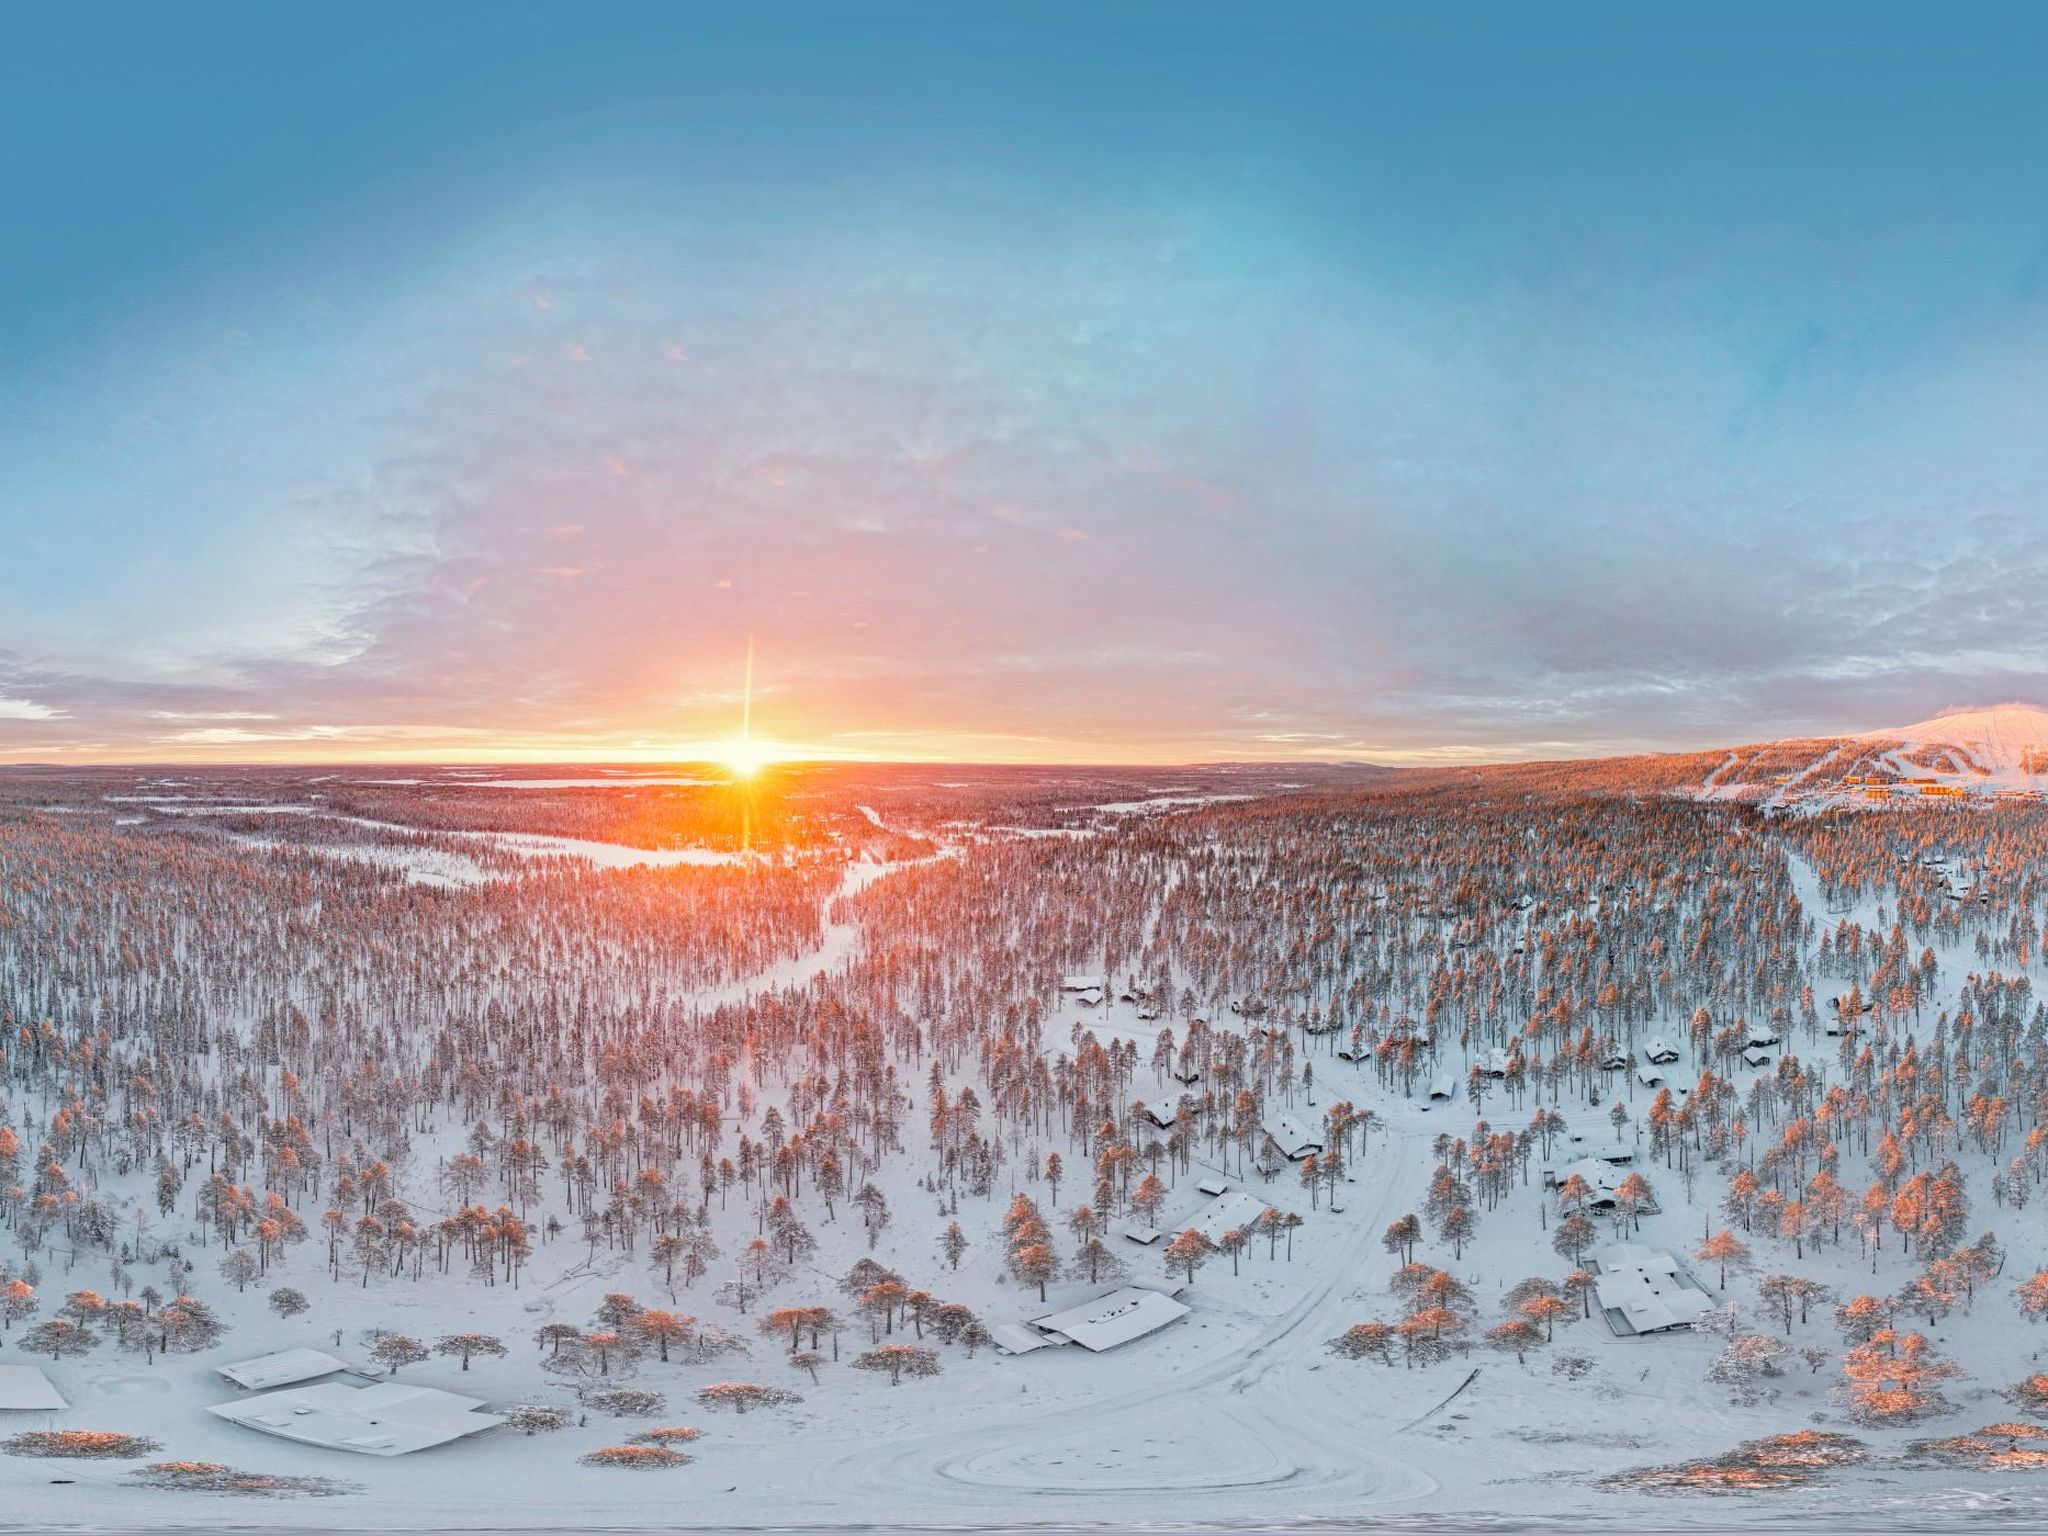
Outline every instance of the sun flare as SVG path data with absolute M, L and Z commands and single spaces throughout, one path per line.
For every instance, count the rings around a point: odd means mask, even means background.
M 780 755 L 773 743 L 748 737 L 731 739 L 717 744 L 712 749 L 712 757 L 736 779 L 752 779 L 767 767 L 780 760 Z

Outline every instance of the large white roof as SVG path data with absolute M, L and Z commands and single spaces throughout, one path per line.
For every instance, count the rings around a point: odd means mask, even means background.
M 437 1445 L 504 1423 L 504 1416 L 474 1411 L 483 1407 L 482 1401 L 428 1387 L 386 1382 L 358 1389 L 339 1383 L 322 1383 L 282 1390 L 208 1408 L 212 1414 L 258 1431 L 316 1446 L 373 1455 L 399 1455 Z
M 1162 1292 L 1133 1287 L 1125 1287 L 1086 1303 L 1032 1320 L 1032 1326 L 1061 1342 L 1073 1342 L 1094 1352 L 1109 1349 L 1158 1330 L 1186 1315 L 1190 1308 Z
M 1677 1268 L 1676 1261 L 1668 1252 L 1654 1248 L 1647 1244 L 1631 1242 L 1615 1242 L 1590 1250 L 1587 1256 L 1596 1271 L 1606 1271 L 1628 1267 L 1661 1266 L 1666 1272 L 1675 1273 Z
M 1603 1309 L 1616 1312 L 1631 1333 L 1643 1334 L 1692 1325 L 1713 1309 L 1712 1299 L 1684 1276 L 1670 1254 L 1632 1244 L 1615 1244 L 1594 1255 L 1599 1271 L 1595 1284 L 1596 1303 Z
M 0 1366 L 0 1410 L 35 1411 L 61 1410 L 68 1405 L 41 1369 L 31 1366 L 7 1364 Z
M 251 1389 L 272 1389 L 332 1374 L 346 1368 L 344 1362 L 329 1354 L 309 1348 L 292 1348 L 216 1367 L 218 1373 L 237 1385 Z

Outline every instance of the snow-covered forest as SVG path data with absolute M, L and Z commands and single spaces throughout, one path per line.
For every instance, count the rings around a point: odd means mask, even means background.
M 2024 1500 L 2048 1458 L 2048 1374 L 2035 1359 L 2048 1304 L 2048 1009 L 2035 993 L 2048 936 L 2048 813 L 2030 802 L 1779 806 L 1629 790 L 1623 770 L 1542 778 L 1287 769 L 1108 771 L 777 768 L 753 783 L 554 772 L 18 773 L 0 780 L 0 1362 L 41 1368 L 68 1406 L 27 1416 L 0 1468 L 10 1506 L 49 1520 L 201 1518 L 228 1492 L 281 1494 L 263 1518 L 337 1525 L 444 1522 L 486 1487 L 503 1523 L 660 1519 L 683 1500 L 702 1522 L 1013 1518 L 1020 1492 L 1086 1501 L 1091 1519 L 1616 1511 L 1733 1490 L 1816 1508 L 1845 1488 L 1922 1505 L 1985 1486 Z M 507 1423 L 412 1455 L 374 1459 L 263 1435 L 205 1412 L 237 1395 L 215 1367 L 292 1347 L 330 1351 L 358 1375 L 468 1393 Z M 1176 1294 L 1187 1315 L 1114 1348 L 1015 1348 L 1033 1321 L 1127 1285 Z M 1626 1255 L 1663 1254 L 1698 1303 L 1681 1328 L 1635 1331 L 1609 1308 Z

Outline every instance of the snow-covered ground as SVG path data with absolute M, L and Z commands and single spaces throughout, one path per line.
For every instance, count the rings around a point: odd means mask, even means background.
M 1036 1317 L 1107 1288 L 1066 1274 L 1039 1296 L 1004 1271 L 999 1223 L 1011 1194 L 1029 1194 L 1068 1253 L 1065 1217 L 1090 1194 L 1088 1160 L 1050 1132 L 1003 1128 L 1011 1153 L 987 1199 L 954 1190 L 927 1146 L 933 1071 L 997 1104 L 986 1070 L 997 1028 L 939 1045 L 942 1020 L 999 1008 L 992 997 L 942 997 L 906 951 L 899 982 L 926 1033 L 889 1059 L 904 1099 L 900 1149 L 868 1170 L 892 1217 L 871 1242 L 849 1198 L 828 1213 L 809 1184 L 795 1201 L 819 1246 L 745 1311 L 715 1292 L 764 1218 L 739 1187 L 703 1198 L 726 1261 L 695 1283 L 665 1281 L 640 1231 L 633 1247 L 543 1229 L 516 1285 L 426 1267 L 423 1279 L 328 1264 L 319 1232 L 244 1293 L 215 1272 L 229 1248 L 193 1214 L 211 1154 L 201 1150 L 174 1210 L 158 1212 L 146 1164 L 126 1174 L 64 1148 L 69 1184 L 118 1208 L 122 1245 L 176 1243 L 197 1267 L 185 1282 L 233 1323 L 221 1344 L 150 1360 L 112 1348 L 43 1364 L 71 1405 L 52 1426 L 120 1430 L 159 1439 L 164 1456 L 359 1484 L 335 1498 L 248 1500 L 135 1486 L 130 1463 L 0 1458 L 0 1526 L 124 1528 L 233 1524 L 356 1530 L 839 1527 L 1595 1528 L 1996 1522 L 2048 1530 L 2048 1479 L 1912 1464 L 1911 1442 L 2014 1417 L 1998 1389 L 2037 1368 L 2038 1338 L 2009 1302 L 2014 1282 L 2048 1263 L 2040 1204 L 2005 1209 L 1987 1191 L 1998 1161 L 1953 1142 L 1971 1177 L 1972 1229 L 1995 1225 L 2008 1255 L 2004 1275 L 1929 1331 L 1964 1371 L 1944 1419 L 1897 1429 L 1851 1426 L 1832 1396 L 1838 1340 L 1826 1305 L 1788 1337 L 1832 1357 L 1771 1379 L 1768 1401 L 1742 1405 L 1706 1374 L 1723 1341 L 1704 1332 L 1628 1338 L 1576 1313 L 1524 1360 L 1482 1348 L 1417 1367 L 1337 1359 L 1327 1345 L 1356 1322 L 1397 1318 L 1385 1229 L 1424 1203 L 1443 1138 L 1480 1139 L 1464 1083 L 1481 1044 L 1445 1037 L 1439 1064 L 1462 1084 L 1452 1104 L 1334 1055 L 1340 1036 L 1297 1035 L 1313 1087 L 1286 1076 L 1268 1104 L 1314 1125 L 1340 1099 L 1376 1116 L 1334 1197 L 1202 1145 L 1168 1183 L 1158 1227 L 1179 1232 L 1204 1208 L 1195 1183 L 1214 1178 L 1303 1217 L 1292 1236 L 1210 1259 L 1186 1290 L 1187 1319 L 1111 1353 L 939 1349 L 939 1375 L 898 1385 L 827 1360 L 814 1384 L 756 1324 L 762 1307 L 820 1303 L 853 1312 L 837 1281 L 868 1257 L 995 1325 Z M 235 1395 L 212 1368 L 276 1348 L 317 1345 L 367 1367 L 371 1328 L 422 1339 L 475 1330 L 503 1339 L 506 1357 L 408 1364 L 398 1377 L 508 1404 L 559 1403 L 582 1421 L 533 1437 L 505 1428 L 414 1456 L 376 1461 L 265 1438 L 202 1411 Z M 838 985 L 908 921 L 878 906 L 1006 858 L 1074 859 L 1078 879 L 1111 882 L 1127 846 L 1110 830 L 1082 841 L 1002 832 L 998 818 L 925 861 L 849 863 L 821 898 L 817 941 L 740 979 L 694 990 L 693 1013 L 865 1006 Z M 1785 1130 L 1759 1122 L 1749 1152 L 1682 1171 L 1649 1141 L 1650 1094 L 1621 1072 L 1510 1104 L 1500 1088 L 1479 1109 L 1496 1132 L 1553 1103 L 1573 1129 L 1607 1134 L 1616 1104 L 1661 1206 L 1633 1237 L 1676 1254 L 1709 1290 L 1717 1277 L 1690 1255 L 1725 1216 L 1728 1181 Z M 657 1417 L 619 1420 L 580 1407 L 571 1381 L 543 1370 L 542 1326 L 586 1327 L 614 1291 L 734 1331 L 749 1355 L 632 1362 L 628 1382 L 667 1396 Z M 1650 1494 L 1603 1485 L 1613 1474 L 1720 1454 L 1749 1439 L 1819 1426 L 1858 1435 L 1875 1459 L 1798 1487 L 1740 1496 Z M 1508 1289 L 1529 1275 L 1558 1276 L 1555 1206 L 1525 1167 L 1459 1253 L 1432 1230 L 1418 1254 L 1468 1286 L 1482 1325 L 1500 1318 Z M 1901 891 L 1876 883 L 1831 900 L 1814 848 L 1760 826 L 1729 888 L 1782 876 L 1809 930 L 1792 937 L 1798 968 L 1819 997 L 1851 981 L 1819 968 L 1819 942 L 1852 928 L 1882 939 L 1899 916 Z M 1142 1060 L 1161 1028 L 1187 1043 L 1186 1011 L 1151 1020 L 1113 991 L 1101 1005 L 1045 1000 L 1034 1055 L 1058 1072 L 1084 1036 L 1133 1048 L 1129 1098 L 1171 1105 L 1180 1088 Z M 1544 938 L 1638 919 L 1629 891 L 1543 906 L 1454 956 L 1433 922 L 1386 918 L 1416 974 L 1506 963 L 1507 934 Z M 1852 1239 L 1802 1251 L 1755 1233 L 1756 1266 L 1728 1284 L 1750 1327 L 1769 1328 L 1756 1277 L 1793 1269 L 1847 1295 L 1899 1289 L 1917 1269 L 1890 1241 L 1874 1257 Z M 490 1111 L 489 1088 L 458 1112 L 449 1085 L 407 1115 L 395 1188 L 424 1225 L 449 1213 L 440 1177 Z M 1975 929 L 1914 926 L 1937 960 L 1931 992 L 1887 1027 L 1923 1040 L 1965 1006 L 1966 977 L 1986 970 Z M 742 1061 L 714 1099 L 727 1154 L 741 1133 L 762 1141 L 770 1109 L 797 1127 L 790 1072 L 769 1058 Z M 30 1252 L 46 1319 L 68 1292 L 125 1293 L 110 1254 L 57 1225 Z M 729 874 L 732 855 L 700 858 L 536 835 L 473 834 L 519 852 L 570 854 L 603 873 L 639 863 Z M 672 1422 L 702 1429 L 686 1468 L 630 1472 L 581 1465 L 582 1454 Z M 0 1111 L 27 1148 L 64 1138 L 69 1095 L 32 1089 L 24 1074 Z M 1694 1055 L 1682 978 L 1634 1033 L 1679 1042 L 1673 1084 L 1728 1068 Z M 1729 1072 L 1741 1096 L 1789 1054 L 1841 1084 L 1837 1044 L 1801 1018 L 1767 1066 Z M 736 1417 L 699 1408 L 697 1390 L 730 1379 L 794 1388 L 804 1401 Z M 465 886 L 424 851 L 377 846 L 331 851 Z M 1136 1284 L 1174 1283 L 1160 1252 L 1110 1237 Z M 1165 885 L 1178 898 L 1233 850 L 1223 830 Z M 1260 1027 L 1221 1008 L 1227 987 L 1201 1000 L 1214 1029 L 1250 1038 Z M 1094 806 L 1226 809 L 1235 796 L 1203 795 Z M 283 1320 L 263 1305 L 279 1283 L 305 1290 L 309 1311 Z M 1860 1192 L 1869 1154 L 1844 1132 L 1840 1181 Z M 568 1215 L 560 1167 L 541 1176 L 540 1213 Z M 131 1281 L 172 1291 L 167 1263 L 130 1256 Z M 955 1220 L 971 1246 L 956 1270 L 937 1247 Z M 37 967 L 18 947 L 3 974 L 20 996 Z M 1064 1148 L 1072 1167 L 1062 1188 L 1042 1177 L 1044 1153 Z M 2038 946 L 1998 967 L 2040 981 Z M 1195 955 L 1175 958 L 1172 988 L 1197 988 Z M 246 1099 L 227 1093 L 212 1109 L 254 1125 Z M 6 1333 L 0 1360 L 22 1363 L 23 1320 Z M 2038 935 L 2043 913 L 2030 894 L 2012 914 Z M 847 1360 L 872 1343 L 858 1322 L 838 1346 Z M 276 1092 L 279 1063 L 254 1059 L 253 1080 Z M 1714 898 L 1695 888 L 1684 917 L 1696 924 Z M 310 1224 L 327 1192 L 297 1200 Z

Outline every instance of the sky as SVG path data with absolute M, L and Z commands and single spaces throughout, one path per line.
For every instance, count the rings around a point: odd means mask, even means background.
M 14 11 L 0 72 L 0 761 L 675 758 L 737 732 L 753 648 L 752 732 L 802 755 L 995 760 L 1477 760 L 1684 747 L 1878 727 L 2008 698 L 2048 704 L 2048 427 L 2048 12 L 2011 6 L 947 4 L 118 5 L 82 2 Z

